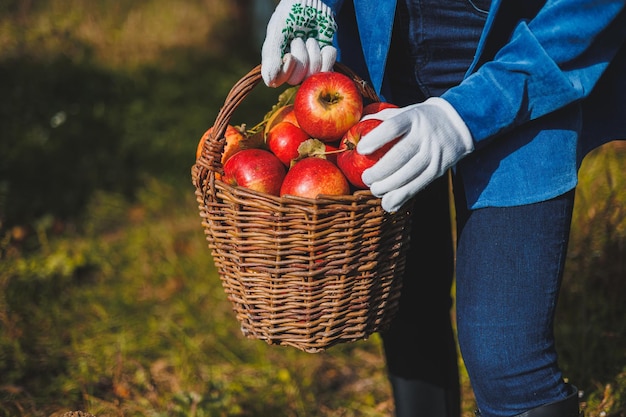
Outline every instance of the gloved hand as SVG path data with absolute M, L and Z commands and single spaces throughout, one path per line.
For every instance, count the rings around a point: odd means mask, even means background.
M 433 97 L 422 103 L 396 109 L 387 109 L 365 117 L 383 120 L 381 124 L 360 139 L 357 145 L 357 151 L 362 154 L 369 154 L 393 140 L 399 138 L 398 142 L 372 167 L 364 171 L 362 179 L 374 195 L 382 198 L 383 209 L 388 212 L 395 212 L 407 201 L 434 180 L 441 176 L 461 159 L 475 149 L 471 134 L 464 122 L 453 107 L 442 98 Z
M 276 87 L 286 82 L 292 85 L 299 84 L 304 78 L 315 73 L 332 70 L 336 58 L 337 52 L 332 43 L 337 27 L 332 11 L 322 0 L 282 0 L 276 8 L 268 23 L 266 37 L 262 47 L 261 75 L 266 85 Z

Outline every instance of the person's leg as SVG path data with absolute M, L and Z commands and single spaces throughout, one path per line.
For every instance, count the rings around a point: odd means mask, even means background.
M 448 179 L 446 175 L 432 184 L 416 197 L 414 208 L 410 252 L 408 256 L 398 312 L 388 331 L 382 333 L 386 361 L 395 401 L 396 417 L 451 417 L 460 415 L 460 396 L 456 344 L 451 322 L 451 287 L 453 276 L 453 245 L 451 231 Z
M 483 417 L 512 417 L 548 404 L 558 402 L 572 395 L 571 388 L 564 383 L 557 361 L 553 331 L 553 322 L 567 249 L 574 198 L 574 190 L 561 196 L 541 203 L 505 208 L 487 208 L 468 211 L 461 197 L 457 202 L 458 234 L 456 288 L 458 337 L 464 361 L 470 377 L 478 406 Z M 462 188 L 456 180 L 455 196 L 462 196 Z
M 433 183 L 415 197 L 411 240 L 400 303 L 400 310 L 387 333 L 383 334 L 386 361 L 393 390 L 397 417 L 454 417 L 460 415 L 460 394 L 456 345 L 450 314 L 452 302 L 451 289 L 454 273 L 454 260 L 449 203 L 448 177 L 444 176 Z M 489 0 L 441 2 L 437 0 L 398 0 L 395 23 L 387 64 L 387 77 L 384 88 L 395 105 L 404 106 L 422 101 L 427 97 L 439 95 L 461 81 L 472 60 L 486 17 Z

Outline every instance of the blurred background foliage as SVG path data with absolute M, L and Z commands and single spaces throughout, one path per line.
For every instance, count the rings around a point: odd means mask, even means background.
M 102 416 L 390 416 L 392 407 L 378 337 L 312 355 L 243 338 L 212 264 L 200 224 L 190 178 L 197 142 L 213 121 L 230 87 L 258 62 L 263 30 L 275 3 L 271 0 L 187 0 L 173 3 L 162 0 L 6 0 L 0 3 L 0 344 L 0 416 L 55 416 L 74 409 Z M 583 390 L 588 416 L 626 416 L 626 260 L 626 203 L 625 145 L 616 142 L 594 152 L 583 164 L 563 293 L 557 319 L 558 345 L 566 375 Z M 277 92 L 260 86 L 239 108 L 232 122 L 255 124 L 276 100 Z M 471 416 L 474 408 L 470 383 L 463 372 L 464 415 Z

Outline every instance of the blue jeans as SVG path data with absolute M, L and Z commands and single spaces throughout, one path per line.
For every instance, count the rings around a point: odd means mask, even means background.
M 399 310 L 388 331 L 382 334 L 388 371 L 392 379 L 397 417 L 428 415 L 434 417 L 455 417 L 460 415 L 460 394 L 457 353 L 450 312 L 452 306 L 451 289 L 454 276 L 454 256 L 448 182 L 447 177 L 436 180 L 415 198 L 415 214 L 413 221 L 410 253 L 408 257 Z M 383 94 L 398 106 L 413 104 L 433 95 L 440 95 L 446 89 L 460 81 L 471 62 L 486 14 L 475 9 L 467 0 L 443 2 L 432 7 L 422 1 L 399 0 L 388 61 L 390 78 L 383 83 Z M 454 22 L 459 18 L 468 22 L 466 34 L 458 30 Z M 440 71 L 442 62 L 447 64 L 446 71 Z
M 555 402 L 570 394 L 562 379 L 554 343 L 553 322 L 567 249 L 574 198 L 574 190 L 545 202 L 515 207 L 492 207 L 469 211 L 465 202 L 461 178 L 454 177 L 454 188 L 457 228 L 456 285 L 456 311 L 458 338 L 464 362 L 469 374 L 477 403 L 483 417 L 512 417 L 544 404 Z M 443 217 L 449 212 L 445 195 L 448 183 L 440 178 L 416 197 L 411 251 L 408 255 L 407 268 L 399 312 L 389 332 L 383 334 L 389 371 L 392 375 L 424 381 L 453 392 L 455 351 L 450 345 L 449 308 L 451 254 L 446 243 L 450 234 Z
M 553 322 L 566 256 L 574 198 L 574 190 L 553 199 L 535 204 L 506 208 L 492 207 L 469 211 L 463 198 L 462 179 L 456 178 L 455 183 L 457 218 L 457 252 L 456 293 L 458 336 L 462 354 L 483 417 L 508 417 L 564 398 L 570 393 L 565 387 L 557 361 L 553 330 Z
M 411 240 L 399 310 L 388 331 L 382 333 L 388 371 L 394 381 L 398 378 L 407 381 L 407 385 L 425 392 L 410 392 L 403 394 L 399 388 L 394 386 L 397 417 L 422 415 L 454 417 L 460 415 L 460 395 L 456 343 L 451 321 L 450 310 L 452 305 L 451 288 L 454 276 L 454 261 L 448 181 L 446 176 L 435 181 L 416 197 Z M 451 86 L 459 83 L 470 64 L 486 17 L 486 12 L 478 10 L 474 4 L 466 0 L 427 3 L 419 0 L 398 0 L 394 29 L 387 63 L 390 76 L 383 84 L 383 94 L 393 103 L 402 106 L 419 102 L 430 96 L 439 95 Z M 458 18 L 467 25 L 457 29 Z
M 416 214 L 413 218 L 410 252 L 406 260 L 406 270 L 399 305 L 399 310 L 387 331 L 381 334 L 384 345 L 387 369 L 392 379 L 396 412 L 397 417 L 429 416 L 434 417 L 460 417 L 460 392 L 456 343 L 450 313 L 452 305 L 451 290 L 454 274 L 454 257 L 450 214 L 448 177 L 436 180 L 415 198 Z M 399 386 L 398 378 L 407 382 Z
M 403 105 L 415 103 L 417 98 L 424 99 L 431 96 L 438 96 L 451 87 L 459 84 L 471 63 L 487 16 L 490 0 L 398 0 L 392 40 L 387 62 L 388 77 L 383 82 L 383 94 L 396 104 Z
M 454 178 L 454 191 L 457 216 L 457 235 L 456 292 L 458 337 L 464 361 L 469 373 L 477 402 L 483 417 L 511 417 L 538 406 L 565 398 L 569 393 L 563 381 L 557 362 L 552 326 L 567 247 L 574 195 L 573 191 L 552 200 L 520 207 L 488 208 L 473 211 L 467 210 L 461 178 Z M 390 374 L 451 387 L 449 362 L 455 350 L 449 348 L 449 326 L 450 288 L 454 263 L 450 233 L 446 179 L 440 179 L 417 196 L 411 246 L 399 312 L 389 332 L 383 335 Z M 387 65 L 390 77 L 383 82 L 384 95 L 399 105 L 408 105 L 442 93 L 460 82 L 472 60 L 490 1 L 453 0 L 444 2 L 437 0 L 399 0 L 393 37 Z

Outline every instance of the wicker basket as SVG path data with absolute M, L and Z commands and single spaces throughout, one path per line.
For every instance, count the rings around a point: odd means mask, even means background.
M 215 178 L 217 173 L 222 173 L 221 156 L 225 143 L 224 133 L 234 111 L 261 79 L 259 65 L 233 86 L 203 146 L 202 154 L 192 168 L 192 177 L 205 234 L 224 289 L 231 303 L 244 335 L 250 338 L 263 340 L 270 344 L 293 346 L 306 352 L 319 352 L 336 344 L 364 339 L 387 326 L 397 309 L 405 263 L 404 256 L 408 243 L 410 210 L 408 206 L 394 214 L 384 213 L 379 200 L 368 191 L 357 191 L 351 195 L 319 198 L 277 197 L 239 187 L 230 186 Z M 378 100 L 376 94 L 348 68 L 338 64 L 335 69 L 351 77 L 360 88 L 366 102 Z

